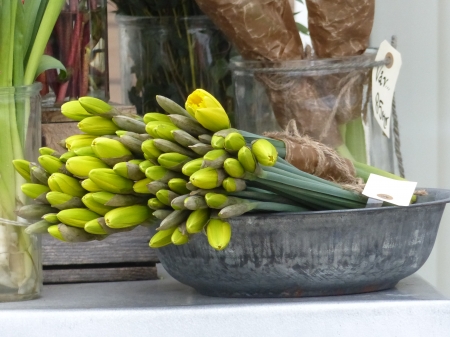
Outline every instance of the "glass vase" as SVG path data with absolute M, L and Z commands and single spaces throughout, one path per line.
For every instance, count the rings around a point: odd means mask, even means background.
M 359 56 L 332 59 L 284 61 L 280 62 L 247 61 L 235 56 L 231 61 L 234 97 L 234 118 L 235 127 L 251 132 L 260 134 L 273 131 L 283 131 L 291 120 L 294 120 L 299 134 L 306 135 L 335 149 L 342 155 L 362 163 L 368 164 L 390 172 L 395 172 L 393 132 L 390 139 L 385 136 L 374 118 L 371 101 L 371 73 L 375 63 L 375 51 L 371 50 Z
M 35 235 L 28 235 L 24 231 L 28 222 L 16 216 L 16 210 L 29 202 L 21 190 L 21 185 L 27 181 L 16 172 L 12 163 L 13 159 L 25 159 L 31 161 L 37 160 L 38 152 L 41 141 L 41 101 L 39 93 L 42 87 L 39 82 L 29 86 L 17 87 L 0 87 L 0 127 L 2 134 L 0 138 L 0 302 L 5 301 L 23 300 L 35 298 L 39 295 L 42 283 L 41 247 L 40 238 Z
M 52 94 L 49 100 L 59 106 L 66 101 L 84 96 L 90 96 L 109 101 L 109 77 L 108 60 L 107 7 L 107 0 L 67 0 L 57 20 L 46 49 L 46 54 L 50 55 L 61 61 L 66 68 L 66 73 L 59 72 L 55 69 L 47 70 L 41 80 L 44 84 L 44 90 L 48 89 Z M 46 99 L 46 104 L 50 103 Z
M 160 110 L 155 98 L 156 95 L 166 96 L 183 106 L 188 95 L 197 88 L 202 88 L 213 94 L 227 109 L 231 108 L 232 99 L 227 95 L 227 91 L 231 90 L 231 75 L 228 67 L 231 51 L 231 45 L 214 25 L 211 20 L 204 16 L 180 17 L 136 17 L 117 14 L 116 18 L 119 26 L 121 50 L 120 54 L 122 97 L 124 103 L 135 105 L 139 114 Z

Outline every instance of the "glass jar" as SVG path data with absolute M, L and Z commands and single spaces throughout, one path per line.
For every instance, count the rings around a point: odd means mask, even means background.
M 232 101 L 231 97 L 227 96 L 227 90 L 231 90 L 231 75 L 228 67 L 231 50 L 231 45 L 211 20 L 204 16 L 180 17 L 138 17 L 122 15 L 116 15 L 119 28 L 121 50 L 120 55 L 122 96 L 124 103 L 135 105 L 139 114 L 160 110 L 155 98 L 156 95 L 166 96 L 183 106 L 188 95 L 197 88 L 202 88 L 213 94 L 223 105 L 225 109 L 230 109 Z
M 0 302 L 5 301 L 32 299 L 39 295 L 42 283 L 41 247 L 40 238 L 34 235 L 29 235 L 24 232 L 27 222 L 16 216 L 15 211 L 21 206 L 30 202 L 21 191 L 21 185 L 27 181 L 15 171 L 12 161 L 16 159 L 37 160 L 41 139 L 41 101 L 39 93 L 42 87 L 39 82 L 29 86 L 17 87 L 0 87 L 0 127 L 2 134 L 0 138 Z
M 332 59 L 284 61 L 280 62 L 247 61 L 237 57 L 231 60 L 234 97 L 234 126 L 240 129 L 259 134 L 271 131 L 283 131 L 290 120 L 294 120 L 300 135 L 306 135 L 335 149 L 342 155 L 390 172 L 394 172 L 394 141 L 383 134 L 374 117 L 371 101 L 371 76 L 372 68 L 381 65 L 374 61 L 376 52 L 369 49 L 364 55 Z
M 65 74 L 54 69 L 47 70 L 42 81 L 47 88 L 56 96 L 49 100 L 60 106 L 65 101 L 85 96 L 90 96 L 109 101 L 108 41 L 107 28 L 107 0 L 70 0 L 65 3 L 53 30 L 45 53 L 52 56 L 61 61 L 67 70 Z

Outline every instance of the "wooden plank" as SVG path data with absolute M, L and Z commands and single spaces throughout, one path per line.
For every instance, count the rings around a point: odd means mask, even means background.
M 43 266 L 60 265 L 69 265 L 73 264 L 78 265 L 87 264 L 147 262 L 159 262 L 155 250 L 149 247 L 150 233 L 148 228 L 144 227 L 138 227 L 131 231 L 112 235 L 101 241 L 96 241 L 81 243 L 69 243 L 60 241 L 47 235 L 43 236 L 42 242 L 43 252 Z
M 110 268 L 103 266 L 96 268 L 58 269 L 45 270 L 45 267 L 43 272 L 44 284 L 67 283 L 98 282 L 110 282 L 144 280 L 154 280 L 158 279 L 156 266 L 118 267 Z

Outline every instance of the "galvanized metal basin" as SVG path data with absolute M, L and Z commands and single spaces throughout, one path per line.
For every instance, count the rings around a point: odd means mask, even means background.
M 450 201 L 450 190 L 426 189 L 430 195 L 418 198 L 417 203 L 408 207 L 386 207 L 371 209 L 280 214 L 260 214 L 235 218 L 230 221 L 232 228 L 232 239 L 225 251 L 215 251 L 209 245 L 204 235 L 194 235 L 188 244 L 181 246 L 170 245 L 156 250 L 160 260 L 169 274 L 179 281 L 196 289 L 199 293 L 211 296 L 234 297 L 291 297 L 337 295 L 370 292 L 394 287 L 398 281 L 414 273 L 425 263 L 433 247 L 445 205 Z

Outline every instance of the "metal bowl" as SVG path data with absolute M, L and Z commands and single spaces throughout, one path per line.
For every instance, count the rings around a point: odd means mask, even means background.
M 428 189 L 428 196 L 418 197 L 417 203 L 408 207 L 387 207 L 350 210 L 279 214 L 257 214 L 231 219 L 232 237 L 229 245 L 224 251 L 216 251 L 210 247 L 204 235 L 194 235 L 189 243 L 182 246 L 170 245 L 157 250 L 158 257 L 169 274 L 180 282 L 192 287 L 202 294 L 210 296 L 233 297 L 294 297 L 350 294 L 377 291 L 394 287 L 398 281 L 414 273 L 425 263 L 434 245 L 439 225 L 446 203 L 450 202 L 450 190 Z

